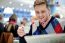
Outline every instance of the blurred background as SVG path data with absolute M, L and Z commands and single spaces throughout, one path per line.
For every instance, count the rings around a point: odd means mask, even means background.
M 35 17 L 35 15 L 33 5 L 35 0 L 0 0 L 0 14 L 2 14 L 4 18 L 3 17 L 4 22 L 2 23 L 6 23 L 9 19 L 9 18 L 14 12 L 16 14 L 18 18 L 17 21 L 18 25 L 20 22 L 20 20 L 21 22 L 24 17 L 28 20 L 26 21 L 30 21 L 31 17 Z M 55 15 L 56 14 L 60 15 L 60 18 L 64 19 L 65 17 L 65 0 L 47 0 L 49 5 L 49 7 L 51 10 L 51 15 Z
M 17 35 L 17 30 L 14 29 L 18 29 L 18 26 L 20 26 L 20 24 L 22 24 L 25 25 L 25 33 L 29 33 L 29 30 L 30 30 L 30 24 L 32 22 L 32 25 L 34 21 L 37 20 L 36 16 L 35 16 L 35 11 L 34 11 L 34 8 L 33 5 L 34 5 L 34 2 L 35 0 L 0 0 L 0 15 L 2 15 L 3 16 L 3 20 L 2 20 L 2 17 L 0 17 L 0 22 L 3 22 L 3 24 L 2 25 L 4 24 L 4 26 L 3 27 L 5 27 L 6 29 L 5 29 L 7 32 L 11 31 L 13 34 L 14 35 L 14 39 L 17 39 L 17 38 L 15 38 L 15 37 L 17 37 L 18 35 Z M 49 8 L 51 12 L 51 16 L 54 16 L 60 19 L 58 19 L 59 20 L 60 24 L 63 24 L 61 25 L 64 30 L 64 26 L 65 26 L 65 0 L 47 0 L 48 1 Z M 11 31 L 12 28 L 11 28 L 13 26 L 13 27 L 15 27 L 15 28 L 13 28 L 14 30 L 13 32 Z M 1 30 L 0 30 L 0 34 L 2 30 L 4 30 L 4 28 L 3 29 L 0 28 Z M 16 14 L 14 15 L 14 18 L 13 17 L 11 18 L 11 17 L 13 14 Z M 36 21 L 37 26 L 39 24 L 39 22 L 37 23 L 37 21 Z M 38 28 L 34 25 L 34 28 Z M 33 32 L 35 31 L 35 29 L 33 29 Z M 13 24 L 12 26 L 11 24 Z M 2 26 L 0 26 L 1 28 Z M 7 25 L 7 28 L 6 28 Z M 13 18 L 13 19 L 12 18 Z M 2 20 L 2 21 L 1 21 Z M 8 24 L 9 23 L 9 24 Z M 27 23 L 27 24 L 26 23 Z M 15 24 L 16 24 L 16 25 Z M 26 25 L 25 24 L 26 24 Z M 14 26 L 15 25 L 15 26 Z M 63 37 L 64 38 L 64 37 Z M 56 38 L 57 39 L 57 38 Z M 3 40 L 4 41 L 4 40 Z M 16 40 L 15 41 L 16 41 Z M 47 41 L 47 40 L 46 40 Z M 16 43 L 16 42 L 15 42 Z

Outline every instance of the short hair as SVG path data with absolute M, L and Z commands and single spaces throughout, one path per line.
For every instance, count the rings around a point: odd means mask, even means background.
M 47 8 L 48 6 L 47 0 L 35 0 L 34 5 L 34 7 L 37 5 L 45 4 Z

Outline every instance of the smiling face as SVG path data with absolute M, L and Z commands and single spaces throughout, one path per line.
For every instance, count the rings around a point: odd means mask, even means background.
M 47 7 L 46 4 L 40 4 L 42 5 L 37 5 L 34 7 L 35 13 L 40 23 L 43 27 L 44 28 L 47 24 L 48 21 L 50 17 L 50 11 Z

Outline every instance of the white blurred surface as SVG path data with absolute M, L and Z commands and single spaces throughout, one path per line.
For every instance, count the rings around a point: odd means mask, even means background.
M 25 38 L 27 42 L 28 43 L 65 43 L 65 34 L 49 34 L 45 35 L 39 35 L 27 36 Z

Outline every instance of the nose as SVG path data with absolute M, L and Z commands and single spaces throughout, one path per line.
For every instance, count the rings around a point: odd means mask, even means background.
M 39 17 L 42 17 L 42 15 L 43 14 L 39 13 Z
M 44 18 L 44 17 L 40 12 L 39 17 L 40 19 Z

